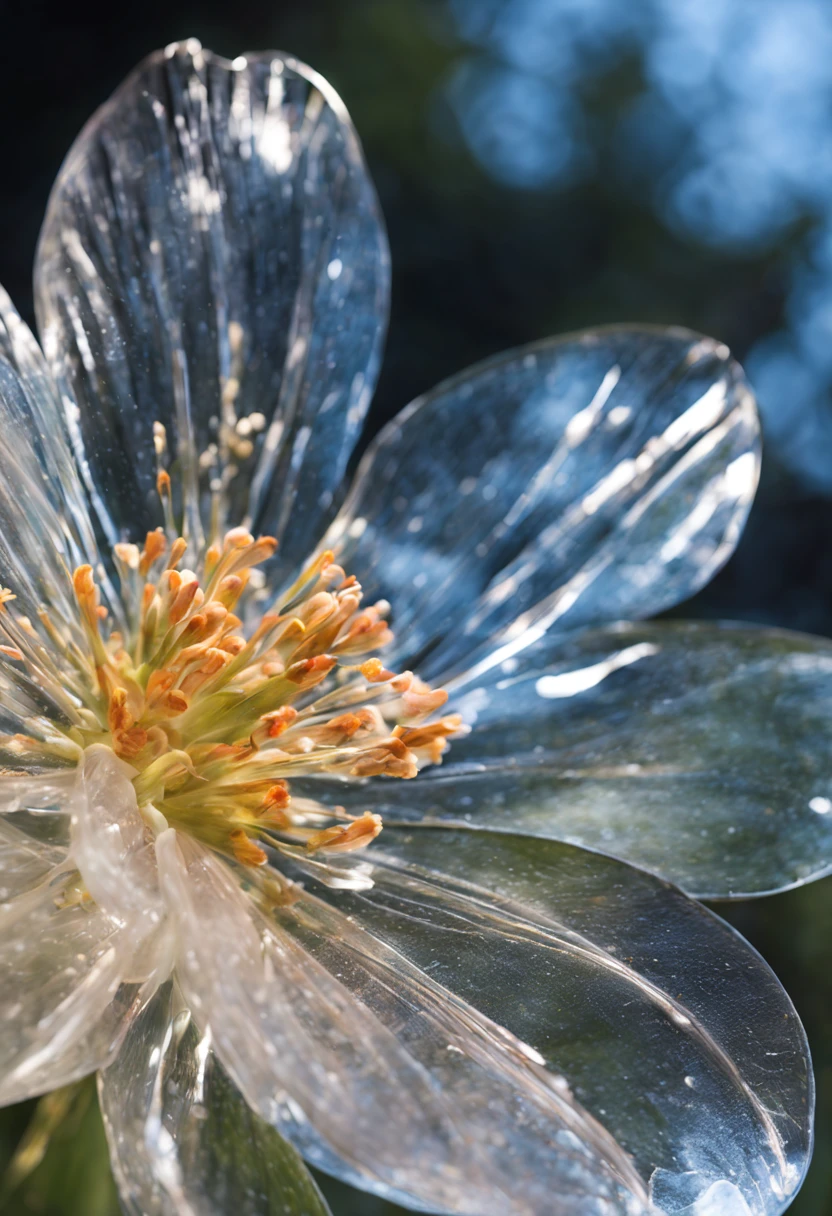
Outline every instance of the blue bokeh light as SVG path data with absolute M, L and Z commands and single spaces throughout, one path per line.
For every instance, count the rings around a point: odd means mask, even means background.
M 748 358 L 769 433 L 782 459 L 818 488 L 832 492 L 832 4 L 827 0 L 536 0 L 446 0 L 468 53 L 447 84 L 447 95 L 472 154 L 500 182 L 521 189 L 563 189 L 595 170 L 612 176 L 618 187 L 648 201 L 671 231 L 719 252 L 758 257 L 792 234 L 795 252 L 788 272 L 785 327 L 756 344 Z M 635 94 L 613 116 L 614 130 L 605 134 L 613 156 L 598 145 L 597 127 L 586 111 L 591 84 L 616 66 L 633 61 L 637 66 Z

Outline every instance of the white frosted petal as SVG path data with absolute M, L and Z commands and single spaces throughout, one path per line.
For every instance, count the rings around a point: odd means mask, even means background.
M 330 1212 L 297 1152 L 249 1108 L 212 1051 L 210 1029 L 200 1034 L 174 985 L 164 985 L 136 1020 L 114 1062 L 99 1075 L 99 1096 L 122 1207 L 131 1216 L 326 1216 Z
M 124 929 L 91 901 L 77 902 L 75 888 L 79 876 L 73 866 L 67 865 L 49 871 L 37 886 L 0 903 L 0 1104 L 12 1103 L 60 1086 L 103 1066 L 116 1051 L 130 1021 L 141 1005 L 141 984 L 126 981 L 132 957 L 131 943 L 125 940 Z
M 355 573 L 370 596 L 390 600 L 396 640 L 390 662 L 418 664 L 419 673 L 441 680 L 476 663 L 487 666 L 524 646 L 546 629 L 569 630 L 588 624 L 653 615 L 690 596 L 711 578 L 735 547 L 756 488 L 759 466 L 759 427 L 754 402 L 741 370 L 723 345 L 684 330 L 626 326 L 576 334 L 507 353 L 459 374 L 415 402 L 376 437 L 361 465 L 349 497 L 325 540 L 348 571 Z
M 57 178 L 43 227 L 36 268 L 37 306 L 44 344 L 56 375 L 79 405 L 70 409 L 76 445 L 106 529 L 143 540 L 145 530 L 161 522 L 152 427 L 158 419 L 167 429 L 175 496 L 194 538 L 209 518 L 211 495 L 221 483 L 220 514 L 236 527 L 249 514 L 254 529 L 273 533 L 282 541 L 278 560 L 285 569 L 307 556 L 323 532 L 374 387 L 386 318 L 389 274 L 386 242 L 374 192 L 354 129 L 340 99 L 323 80 L 298 61 L 275 52 L 241 56 L 232 63 L 203 50 L 191 39 L 148 57 L 84 128 Z
M 78 777 L 72 808 L 72 856 L 92 897 L 111 915 L 125 923 L 139 936 L 156 932 L 164 919 L 164 907 L 159 886 L 153 837 L 139 810 L 131 778 L 136 772 L 104 745 L 95 745 L 86 749 Z
M 18 780 L 18 794 L 29 806 L 56 796 L 65 804 L 62 812 L 51 816 L 64 825 L 71 811 L 71 835 L 60 842 L 37 835 L 45 814 L 21 809 L 0 819 L 0 1099 L 9 1103 L 56 1087 L 103 1066 L 114 1054 L 133 1016 L 171 970 L 172 943 L 159 890 L 153 845 L 139 812 L 128 768 L 106 747 L 88 748 L 69 793 L 64 779 Z

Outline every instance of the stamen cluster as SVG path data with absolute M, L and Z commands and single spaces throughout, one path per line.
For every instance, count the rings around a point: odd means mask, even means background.
M 56 654 L 50 654 L 30 622 L 7 609 L 13 593 L 0 592 L 0 622 L 11 644 L 0 652 L 67 710 L 70 723 L 49 741 L 17 737 L 18 747 L 57 748 L 63 745 L 105 743 L 136 772 L 133 781 L 139 805 L 251 867 L 267 862 L 263 843 L 289 853 L 343 852 L 367 845 L 382 830 L 379 816 L 367 813 L 357 816 L 290 795 L 290 778 L 323 773 L 360 778 L 381 775 L 411 779 L 424 764 L 439 762 L 449 737 L 463 727 L 457 714 L 426 722 L 448 700 L 445 691 L 431 689 L 409 672 L 394 673 L 369 654 L 392 641 L 385 601 L 362 609 L 362 588 L 325 551 L 308 564 L 297 581 L 245 631 L 242 624 L 263 584 L 252 572 L 275 553 L 276 541 L 235 527 L 207 549 L 195 570 L 181 567 L 189 546 L 184 538 L 159 528 L 147 534 L 144 545 L 117 544 L 114 553 L 128 625 L 123 629 L 112 627 L 92 566 L 78 566 L 72 580 L 79 621 L 61 621 L 44 612 L 40 618 Z M 170 480 L 160 470 L 158 489 L 169 516 Z

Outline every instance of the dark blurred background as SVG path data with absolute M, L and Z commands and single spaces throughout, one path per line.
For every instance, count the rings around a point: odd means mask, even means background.
M 763 483 L 738 553 L 712 586 L 683 609 L 684 615 L 747 619 L 832 635 L 832 4 L 832 0 L 234 0 L 149 0 L 98 7 L 76 1 L 0 0 L 0 280 L 31 322 L 31 262 L 47 195 L 63 156 L 83 122 L 146 52 L 189 34 L 226 56 L 268 47 L 291 51 L 326 75 L 343 95 L 359 130 L 388 222 L 394 273 L 393 311 L 384 370 L 370 422 L 373 429 L 433 382 L 490 353 L 556 332 L 622 319 L 683 324 L 725 340 L 745 364 L 761 403 L 766 433 Z M 832 883 L 831 879 L 773 899 L 718 908 L 757 945 L 792 994 L 812 1043 L 819 1093 L 816 1155 L 807 1182 L 792 1209 L 796 1216 L 832 1214 Z M 94 1104 L 74 1113 L 41 1166 L 2 1205 L 4 1212 L 67 1216 L 114 1216 L 118 1211 Z M 335 1215 L 389 1216 L 394 1207 L 325 1182 Z M 31 1107 L 0 1112 L 0 1153 L 7 1157 L 26 1124 Z

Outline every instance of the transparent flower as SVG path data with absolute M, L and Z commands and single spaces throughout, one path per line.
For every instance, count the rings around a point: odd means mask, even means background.
M 743 939 L 685 894 L 641 869 L 570 842 L 532 836 L 564 834 L 722 877 L 697 840 L 728 798 L 741 826 L 749 746 L 727 747 L 754 727 L 754 687 L 731 667 L 748 637 L 708 626 L 613 626 L 605 622 L 657 613 L 698 590 L 732 551 L 757 484 L 759 428 L 740 370 L 718 343 L 678 330 L 620 327 L 537 344 L 472 369 L 414 403 L 373 442 L 349 491 L 341 487 L 376 376 L 388 297 L 388 255 L 374 194 L 344 107 L 323 80 L 278 54 L 219 61 L 190 41 L 149 58 L 87 126 L 64 164 L 49 205 L 37 259 L 36 298 L 46 359 L 4 296 L 0 337 L 0 623 L 2 627 L 0 1096 L 10 1103 L 99 1071 L 100 1099 L 123 1206 L 130 1213 L 323 1213 L 326 1208 L 297 1152 L 332 1175 L 418 1209 L 492 1216 L 664 1212 L 780 1213 L 800 1184 L 810 1153 L 813 1089 L 804 1031 L 778 981 Z M 792 639 L 764 653 L 796 718 L 815 654 Z M 731 769 L 684 767 L 709 742 Z M 758 751 L 761 781 L 775 763 Z

